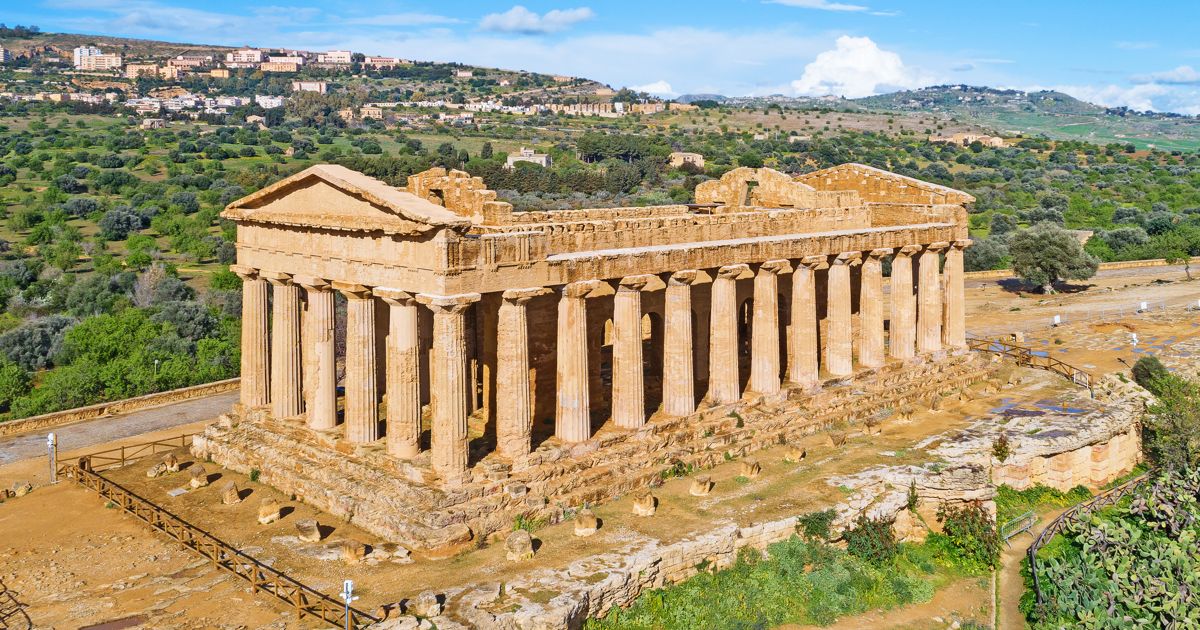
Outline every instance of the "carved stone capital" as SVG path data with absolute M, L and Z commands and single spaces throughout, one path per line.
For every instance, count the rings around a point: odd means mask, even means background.
M 958 249 L 964 249 L 972 244 L 974 242 L 970 239 L 962 239 L 954 241 L 951 245 L 952 247 Z
M 807 256 L 799 260 L 798 264 L 807 268 L 813 271 L 824 269 L 828 267 L 828 258 L 823 255 L 816 255 L 812 256 Z
M 254 280 L 259 278 L 259 269 L 241 265 L 230 265 L 229 267 L 230 271 L 234 273 L 244 280 Z
M 861 262 L 862 252 L 855 251 L 857 252 L 844 252 L 834 257 L 830 264 L 833 265 L 840 265 L 853 266 L 858 264 Z
M 511 289 L 505 290 L 502 294 L 502 298 L 506 301 L 516 304 L 523 304 L 534 298 L 551 293 L 551 289 L 544 287 L 533 287 L 529 288 Z
M 480 293 L 466 293 L 446 296 L 423 294 L 418 294 L 416 297 L 417 301 L 425 305 L 435 313 L 448 313 L 455 314 L 460 313 L 474 303 L 481 299 Z
M 586 298 L 602 284 L 599 280 L 586 280 L 570 283 L 562 286 L 561 291 L 563 296 L 571 298 Z
M 880 259 L 892 254 L 894 250 L 891 248 L 879 248 L 871 250 L 867 253 L 868 258 Z
M 769 260 L 764 262 L 759 265 L 759 270 L 777 274 L 784 273 L 788 273 L 792 272 L 792 266 L 788 260 L 778 259 L 780 260 Z
M 393 288 L 385 287 L 377 287 L 372 290 L 373 295 L 380 298 L 385 302 L 391 305 L 404 306 L 410 306 L 416 303 L 416 299 L 414 295 L 408 292 Z
M 289 286 L 293 284 L 293 278 L 292 274 L 283 272 L 269 271 L 260 271 L 258 275 L 268 281 L 274 286 Z
M 617 292 L 628 291 L 642 291 L 649 283 L 653 281 L 653 276 L 645 273 L 640 275 L 627 276 L 620 279 L 617 284 Z
M 292 281 L 303 288 L 307 291 L 321 291 L 330 289 L 330 284 L 326 279 L 310 276 L 296 275 L 292 277 Z
M 900 248 L 895 252 L 897 256 L 902 256 L 909 257 L 916 253 L 921 251 L 922 247 L 918 245 L 907 245 Z
M 925 246 L 926 251 L 938 252 L 947 248 L 950 247 L 950 243 L 946 241 L 937 242 L 931 243 Z
M 339 281 L 332 281 L 331 285 L 333 289 L 340 292 L 349 300 L 363 300 L 372 298 L 373 294 L 371 288 L 355 283 Z
M 668 286 L 689 286 L 696 282 L 698 278 L 698 270 L 681 270 L 670 275 L 667 281 Z
M 721 267 L 718 270 L 718 275 L 720 278 L 731 279 L 740 279 L 749 275 L 749 265 L 745 264 L 735 264 Z

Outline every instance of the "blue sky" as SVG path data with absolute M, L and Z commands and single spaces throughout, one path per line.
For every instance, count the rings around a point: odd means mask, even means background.
M 36 24 L 44 30 L 91 33 L 216 44 L 291 47 L 316 50 L 349 48 L 360 52 L 577 75 L 663 94 L 716 92 L 728 95 L 766 94 L 858 96 L 939 83 L 963 83 L 1025 89 L 1053 88 L 1105 105 L 1200 114 L 1200 39 L 1195 37 L 1200 2 L 1039 1 L 743 0 L 674 2 L 617 0 L 490 2 L 378 0 L 359 2 L 303 0 L 34 0 L 4 0 L 0 22 Z

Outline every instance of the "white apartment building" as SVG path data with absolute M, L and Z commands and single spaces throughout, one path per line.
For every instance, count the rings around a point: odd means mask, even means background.
M 272 55 L 268 57 L 268 61 L 272 63 L 287 63 L 294 64 L 297 66 L 302 66 L 305 62 L 305 57 L 298 55 Z
M 347 65 L 352 63 L 352 55 L 351 51 L 330 51 L 318 54 L 318 63 L 327 64 L 336 64 Z
M 283 106 L 285 100 L 283 96 L 261 95 L 255 95 L 254 102 L 265 109 L 271 109 L 281 107 Z
M 327 83 L 324 81 L 292 81 L 292 90 L 297 91 L 314 92 L 324 94 L 327 92 Z
M 245 64 L 253 64 L 262 63 L 264 56 L 263 51 L 257 49 L 245 48 L 226 53 L 226 61 L 230 63 Z
M 123 64 L 122 56 L 118 54 L 97 54 L 80 57 L 80 62 L 76 65 L 77 69 L 93 71 L 114 70 L 119 70 Z
M 0 63 L 6 63 L 11 60 L 11 56 L 10 51 L 0 46 Z

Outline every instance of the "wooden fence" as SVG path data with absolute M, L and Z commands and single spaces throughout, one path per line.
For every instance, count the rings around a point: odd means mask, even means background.
M 95 492 L 119 508 L 209 560 L 217 567 L 233 574 L 249 583 L 254 593 L 265 592 L 293 608 L 301 619 L 308 615 L 321 619 L 336 627 L 343 627 L 348 612 L 345 603 L 305 585 L 281 572 L 268 566 L 158 505 L 99 474 L 98 470 L 116 468 L 142 457 L 184 446 L 192 438 L 190 434 L 176 438 L 117 448 L 80 457 L 76 463 L 59 464 L 59 475 Z M 349 610 L 350 628 L 363 628 L 381 620 L 351 606 Z
M 26 606 L 17 599 L 16 594 L 12 591 L 0 579 L 0 630 L 31 630 L 34 625 L 26 610 Z
M 968 338 L 968 346 L 971 350 L 996 354 L 1012 359 L 1019 365 L 1043 369 L 1057 373 L 1067 378 L 1076 384 L 1091 390 L 1094 383 L 1094 377 L 1086 371 L 1066 363 L 1043 352 L 1039 353 L 1032 348 L 1015 344 L 1007 341 L 976 338 Z
M 1069 525 L 1078 522 L 1094 511 L 1116 504 L 1125 496 L 1151 479 L 1151 473 L 1147 472 L 1106 491 L 1086 501 L 1077 504 L 1061 514 L 1042 530 L 1027 550 L 1028 561 L 1034 591 L 1039 605 L 1045 604 L 1044 596 L 1040 588 L 1037 561 L 1038 550 Z

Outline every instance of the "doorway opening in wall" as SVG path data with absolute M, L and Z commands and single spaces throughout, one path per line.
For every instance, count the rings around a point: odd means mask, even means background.
M 643 315 L 641 323 L 643 350 L 643 378 L 645 390 L 645 403 L 647 417 L 659 409 L 662 401 L 662 387 L 664 351 L 664 319 L 657 313 L 648 313 Z
M 748 298 L 741 303 L 738 310 L 737 322 L 738 342 L 739 388 L 744 392 L 749 382 L 751 358 L 751 348 L 753 321 L 753 298 Z

